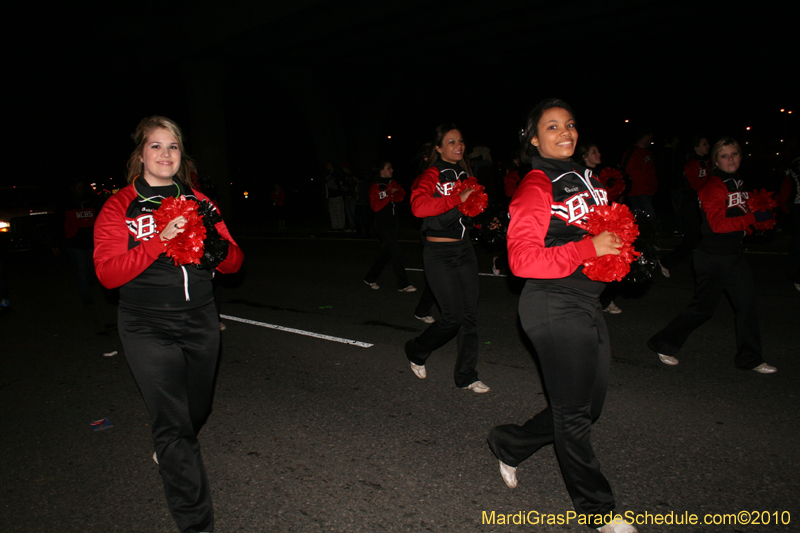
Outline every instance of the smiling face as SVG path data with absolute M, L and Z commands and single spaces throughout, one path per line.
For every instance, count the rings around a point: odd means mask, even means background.
M 727 145 L 720 149 L 716 155 L 715 164 L 721 171 L 731 174 L 736 173 L 741 163 L 741 155 L 739 149 L 733 145 Z
M 537 147 L 541 156 L 545 158 L 566 161 L 572 157 L 578 138 L 575 122 L 569 111 L 560 107 L 552 107 L 544 111 L 537 125 L 536 132 L 530 143 Z
M 142 154 L 139 158 L 143 165 L 143 177 L 149 185 L 154 186 L 170 185 L 181 164 L 181 155 L 180 146 L 177 139 L 169 130 L 162 128 L 156 128 L 150 134 L 144 144 Z
M 463 139 L 459 130 L 455 129 L 448 131 L 443 138 L 441 146 L 436 146 L 436 149 L 439 153 L 442 160 L 449 163 L 454 164 L 463 159 L 463 157 L 465 146 Z
M 589 168 L 594 168 L 601 164 L 601 154 L 596 146 L 592 146 L 584 157 L 584 161 Z

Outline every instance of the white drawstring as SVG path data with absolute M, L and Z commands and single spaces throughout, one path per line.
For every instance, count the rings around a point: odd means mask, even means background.
M 190 297 L 188 287 L 188 274 L 186 270 L 182 264 L 181 267 L 183 273 L 184 281 L 184 285 L 185 299 L 186 301 L 190 301 Z

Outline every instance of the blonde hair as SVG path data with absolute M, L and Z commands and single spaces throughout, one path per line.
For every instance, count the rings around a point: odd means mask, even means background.
M 191 159 L 186 153 L 183 142 L 183 135 L 179 126 L 172 120 L 166 117 L 156 115 L 142 119 L 135 130 L 134 139 L 137 145 L 130 157 L 127 166 L 128 171 L 127 178 L 127 183 L 132 183 L 134 178 L 142 174 L 143 170 L 143 164 L 140 158 L 143 154 L 143 150 L 150 134 L 155 130 L 160 128 L 169 131 L 176 139 L 178 143 L 181 156 L 181 164 L 175 176 L 175 178 L 185 185 L 191 188 L 191 171 L 190 167 Z
M 718 166 L 717 163 L 717 157 L 722 149 L 728 146 L 733 146 L 742 156 L 742 151 L 741 147 L 737 141 L 731 137 L 723 137 L 716 142 L 713 147 L 711 151 L 711 161 L 714 166 Z

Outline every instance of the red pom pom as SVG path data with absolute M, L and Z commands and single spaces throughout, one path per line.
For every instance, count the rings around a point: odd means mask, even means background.
M 607 190 L 609 202 L 616 202 L 625 190 L 625 182 L 620 171 L 618 169 L 607 167 L 600 172 L 597 178 Z
M 170 197 L 163 200 L 160 208 L 153 212 L 156 228 L 159 233 L 166 227 L 169 222 L 180 216 L 184 217 L 187 221 L 183 227 L 184 231 L 165 243 L 165 251 L 167 256 L 173 259 L 176 265 L 187 264 L 199 264 L 204 252 L 203 242 L 206 236 L 206 229 L 202 222 L 203 217 L 197 213 L 197 203 L 181 195 L 178 199 Z
M 457 206 L 460 211 L 465 215 L 470 217 L 474 217 L 483 212 L 486 208 L 488 204 L 488 197 L 484 191 L 484 187 L 480 185 L 475 177 L 468 177 L 466 180 L 456 181 L 452 193 L 458 195 L 466 189 L 470 188 L 474 190 L 466 200 Z
M 767 211 L 771 211 L 778 207 L 778 203 L 773 194 L 765 189 L 751 191 L 748 195 L 747 203 L 748 207 L 751 212 Z M 754 228 L 761 231 L 772 229 L 777 222 L 774 218 L 768 221 L 756 222 L 753 226 Z
M 623 244 L 620 250 L 620 255 L 609 254 L 591 259 L 585 262 L 583 272 L 590 279 L 603 282 L 618 281 L 624 278 L 630 270 L 630 265 L 641 253 L 636 251 L 632 245 L 639 234 L 638 228 L 628 207 L 622 204 L 615 203 L 610 206 L 596 206 L 586 218 L 584 226 L 590 235 L 598 235 L 606 230 L 618 236 Z
M 389 191 L 389 196 L 392 202 L 397 203 L 401 202 L 405 197 L 406 193 L 404 189 L 398 184 L 394 182 L 391 189 Z

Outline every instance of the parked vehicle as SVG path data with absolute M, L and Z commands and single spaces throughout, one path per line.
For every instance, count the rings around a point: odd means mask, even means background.
M 56 245 L 59 227 L 56 217 L 56 205 L 49 191 L 45 188 L 29 186 L 19 187 L 0 187 L 0 250 L 21 250 L 52 247 Z

